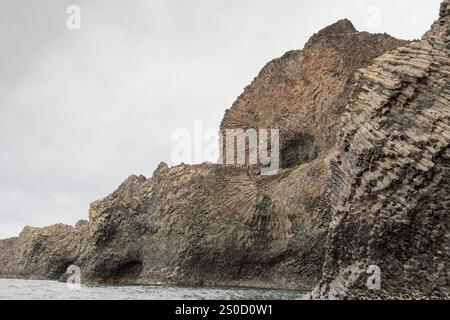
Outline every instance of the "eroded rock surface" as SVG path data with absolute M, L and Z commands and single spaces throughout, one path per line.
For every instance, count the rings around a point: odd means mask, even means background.
M 312 296 L 318 298 L 450 298 L 450 85 L 449 81 L 450 69 L 450 2 L 446 0 L 441 7 L 440 18 L 422 40 L 399 48 L 376 59 L 372 65 L 358 72 L 352 100 L 342 121 L 343 127 L 339 139 L 337 156 L 332 162 L 332 209 L 333 213 L 323 280 Z M 366 285 L 369 275 L 365 273 L 371 265 L 379 266 L 381 273 L 381 290 L 369 290 Z

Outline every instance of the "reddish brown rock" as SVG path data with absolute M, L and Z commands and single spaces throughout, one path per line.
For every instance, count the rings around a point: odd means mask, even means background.
M 265 129 L 272 128 L 281 130 L 281 161 L 283 168 L 309 162 L 327 153 L 335 144 L 341 115 L 348 101 L 351 88 L 354 83 L 353 75 L 357 69 L 367 66 L 374 58 L 407 42 L 383 34 L 372 34 L 357 31 L 349 20 L 342 20 L 318 32 L 308 41 L 303 50 L 290 51 L 282 57 L 269 62 L 233 105 L 225 114 L 221 124 L 221 130 L 238 128 L 245 129 Z

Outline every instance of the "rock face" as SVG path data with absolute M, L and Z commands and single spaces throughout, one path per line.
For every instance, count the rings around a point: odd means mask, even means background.
M 440 18 L 422 40 L 399 48 L 374 60 L 373 64 L 357 73 L 351 101 L 343 118 L 336 157 L 332 161 L 332 222 L 330 226 L 329 243 L 323 277 L 320 285 L 313 293 L 312 298 L 450 298 L 450 84 L 449 80 L 450 70 L 450 1 L 446 0 L 441 7 Z M 369 276 L 366 272 L 370 266 L 377 266 L 381 272 L 381 290 L 369 290 L 366 283 Z
M 342 20 L 314 35 L 303 50 L 290 52 L 268 64 L 225 115 L 221 128 L 279 128 L 281 132 L 281 155 L 283 168 L 277 175 L 265 177 L 260 175 L 258 168 L 246 166 L 202 165 L 169 167 L 162 163 L 150 179 L 140 176 L 131 176 L 112 195 L 91 204 L 89 223 L 81 223 L 75 228 L 60 225 L 41 229 L 27 229 L 17 238 L 0 241 L 0 276 L 37 277 L 56 279 L 62 276 L 68 265 L 75 264 L 81 267 L 83 281 L 110 283 L 121 283 L 250 286 L 309 290 L 320 281 L 325 258 L 327 231 L 330 221 L 330 192 L 331 170 L 329 164 L 339 126 L 339 119 L 350 98 L 351 88 L 355 81 L 352 75 L 359 68 L 366 67 L 373 58 L 406 43 L 386 35 L 373 35 L 357 32 L 348 20 Z M 338 199 L 346 195 L 334 189 L 335 213 L 341 205 Z M 343 166 L 338 172 L 334 164 L 334 176 L 347 169 Z
M 225 129 L 280 129 L 280 146 L 281 166 L 290 167 L 309 162 L 327 153 L 335 145 L 340 119 L 348 100 L 354 80 L 353 75 L 357 69 L 367 66 L 371 60 L 407 42 L 383 34 L 372 34 L 357 31 L 349 20 L 341 20 L 317 33 L 308 41 L 303 50 L 290 51 L 280 58 L 269 62 L 233 105 L 225 114 L 221 126 L 221 131 L 225 134 Z M 226 150 L 221 151 L 226 155 Z
M 78 261 L 83 267 L 83 276 L 85 280 L 97 282 L 160 283 L 198 285 L 230 285 L 303 288 L 310 288 L 319 278 L 321 270 L 316 267 L 323 262 L 324 250 L 312 250 L 326 240 L 326 225 L 323 218 L 326 213 L 326 204 L 324 196 L 327 190 L 325 180 L 316 186 L 316 177 L 324 177 L 320 169 L 327 171 L 327 163 L 321 162 L 296 171 L 289 170 L 275 177 L 262 177 L 258 175 L 258 170 L 246 167 L 231 167 L 211 165 L 181 166 L 170 168 L 162 163 L 151 179 L 133 176 L 127 180 L 110 196 L 91 205 L 90 213 L 91 239 L 89 248 Z M 300 196 L 294 191 L 301 186 L 310 186 L 310 192 Z

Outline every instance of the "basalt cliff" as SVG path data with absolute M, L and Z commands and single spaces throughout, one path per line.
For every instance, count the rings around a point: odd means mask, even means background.
M 280 128 L 280 171 L 275 175 L 263 176 L 258 166 L 211 164 L 168 166 L 162 162 L 151 177 L 131 176 L 107 197 L 91 204 L 88 221 L 80 221 L 75 227 L 59 225 L 43 228 L 26 227 L 18 237 L 0 241 L 0 277 L 64 279 L 68 265 L 79 265 L 83 282 L 106 283 L 173 284 L 207 286 L 244 286 L 312 290 L 310 298 L 421 298 L 448 297 L 450 288 L 450 217 L 450 150 L 449 23 L 450 2 L 446 0 L 441 7 L 440 18 L 421 41 L 408 42 L 385 35 L 357 32 L 349 20 L 342 20 L 313 35 L 302 50 L 291 51 L 267 64 L 224 116 L 220 129 Z M 376 266 L 381 273 L 381 288 L 367 288 L 368 268 Z
M 450 0 L 442 3 L 439 18 L 421 40 L 398 48 L 375 59 L 371 65 L 358 71 L 350 102 L 344 114 L 337 146 L 337 152 L 331 161 L 332 175 L 331 219 L 324 271 L 320 285 L 312 294 L 312 298 L 449 298 L 450 290 L 450 84 Z M 376 271 L 381 275 L 380 284 L 373 290 L 367 290 L 368 273 Z

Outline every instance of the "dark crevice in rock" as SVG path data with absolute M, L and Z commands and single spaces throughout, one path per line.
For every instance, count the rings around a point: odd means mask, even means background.
M 314 136 L 306 133 L 307 134 L 298 134 L 294 136 L 290 136 L 282 139 L 280 152 L 282 156 L 281 161 L 281 166 L 284 168 L 289 168 L 297 166 L 299 164 L 308 163 L 314 161 L 318 156 L 318 148 L 314 144 Z

